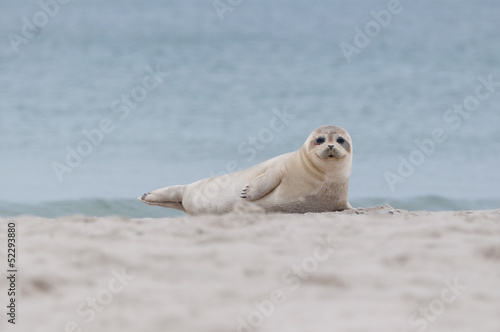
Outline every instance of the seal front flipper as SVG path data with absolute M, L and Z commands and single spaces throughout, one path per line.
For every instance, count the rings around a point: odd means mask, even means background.
M 261 198 L 276 188 L 280 184 L 282 177 L 279 173 L 275 171 L 267 170 L 266 172 L 255 178 L 248 183 L 243 189 L 240 197 L 246 199 L 250 201 L 255 201 Z
M 185 186 L 181 185 L 175 185 L 173 186 L 167 187 L 155 190 L 146 194 L 145 194 L 138 198 L 141 201 L 149 205 L 153 205 L 177 209 L 181 211 L 186 212 L 182 203 L 183 198 L 183 194 Z

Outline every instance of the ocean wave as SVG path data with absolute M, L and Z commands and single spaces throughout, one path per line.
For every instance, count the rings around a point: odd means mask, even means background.
M 146 205 L 134 199 L 115 199 L 111 200 L 99 199 L 83 199 L 79 200 L 71 200 L 55 201 L 33 204 L 0 202 L 0 216 L 5 217 L 13 217 L 23 215 L 30 215 L 49 218 L 53 218 L 71 215 L 104 216 L 116 215 L 131 218 L 151 218 L 174 217 L 184 215 L 184 213 L 176 210 Z M 354 207 L 367 207 L 388 204 L 396 208 L 413 211 L 421 210 L 432 211 L 445 211 L 478 210 L 495 209 L 500 208 L 500 199 L 483 199 L 475 200 L 453 199 L 440 196 L 430 195 L 399 199 L 392 199 L 380 197 L 375 197 L 355 199 L 349 200 Z
M 32 204 L 14 203 L 0 202 L 0 216 L 5 217 L 11 217 L 23 215 L 30 215 L 49 218 L 53 218 L 72 215 L 101 216 L 109 216 L 113 215 L 131 218 L 148 218 L 175 217 L 184 214 L 176 210 L 147 205 L 137 200 L 131 199 L 115 199 L 111 200 L 99 199 L 82 199 L 80 200 L 72 200 L 54 201 L 42 203 Z

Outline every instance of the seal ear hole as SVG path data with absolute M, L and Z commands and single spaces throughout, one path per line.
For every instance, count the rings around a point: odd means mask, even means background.
M 324 143 L 326 141 L 324 137 L 320 137 L 316 139 L 315 144 L 315 145 L 319 145 Z
M 338 142 L 336 143 L 343 144 L 345 141 L 345 139 L 341 137 L 338 137 L 336 141 Z

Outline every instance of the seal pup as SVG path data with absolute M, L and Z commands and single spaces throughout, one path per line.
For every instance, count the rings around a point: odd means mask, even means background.
M 237 202 L 243 200 L 250 201 L 262 207 L 266 212 L 297 213 L 339 211 L 352 208 L 348 201 L 348 184 L 352 166 L 353 145 L 347 130 L 337 126 L 327 125 L 318 128 L 312 132 L 299 150 L 278 156 L 246 169 L 231 173 L 208 178 L 186 185 L 176 185 L 158 189 L 143 195 L 138 199 L 147 204 L 177 209 L 192 215 L 209 214 L 223 214 L 231 211 Z

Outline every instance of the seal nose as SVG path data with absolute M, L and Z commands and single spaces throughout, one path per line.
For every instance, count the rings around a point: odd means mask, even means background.
M 329 149 L 332 150 L 333 150 L 334 146 L 335 145 L 328 145 Z

